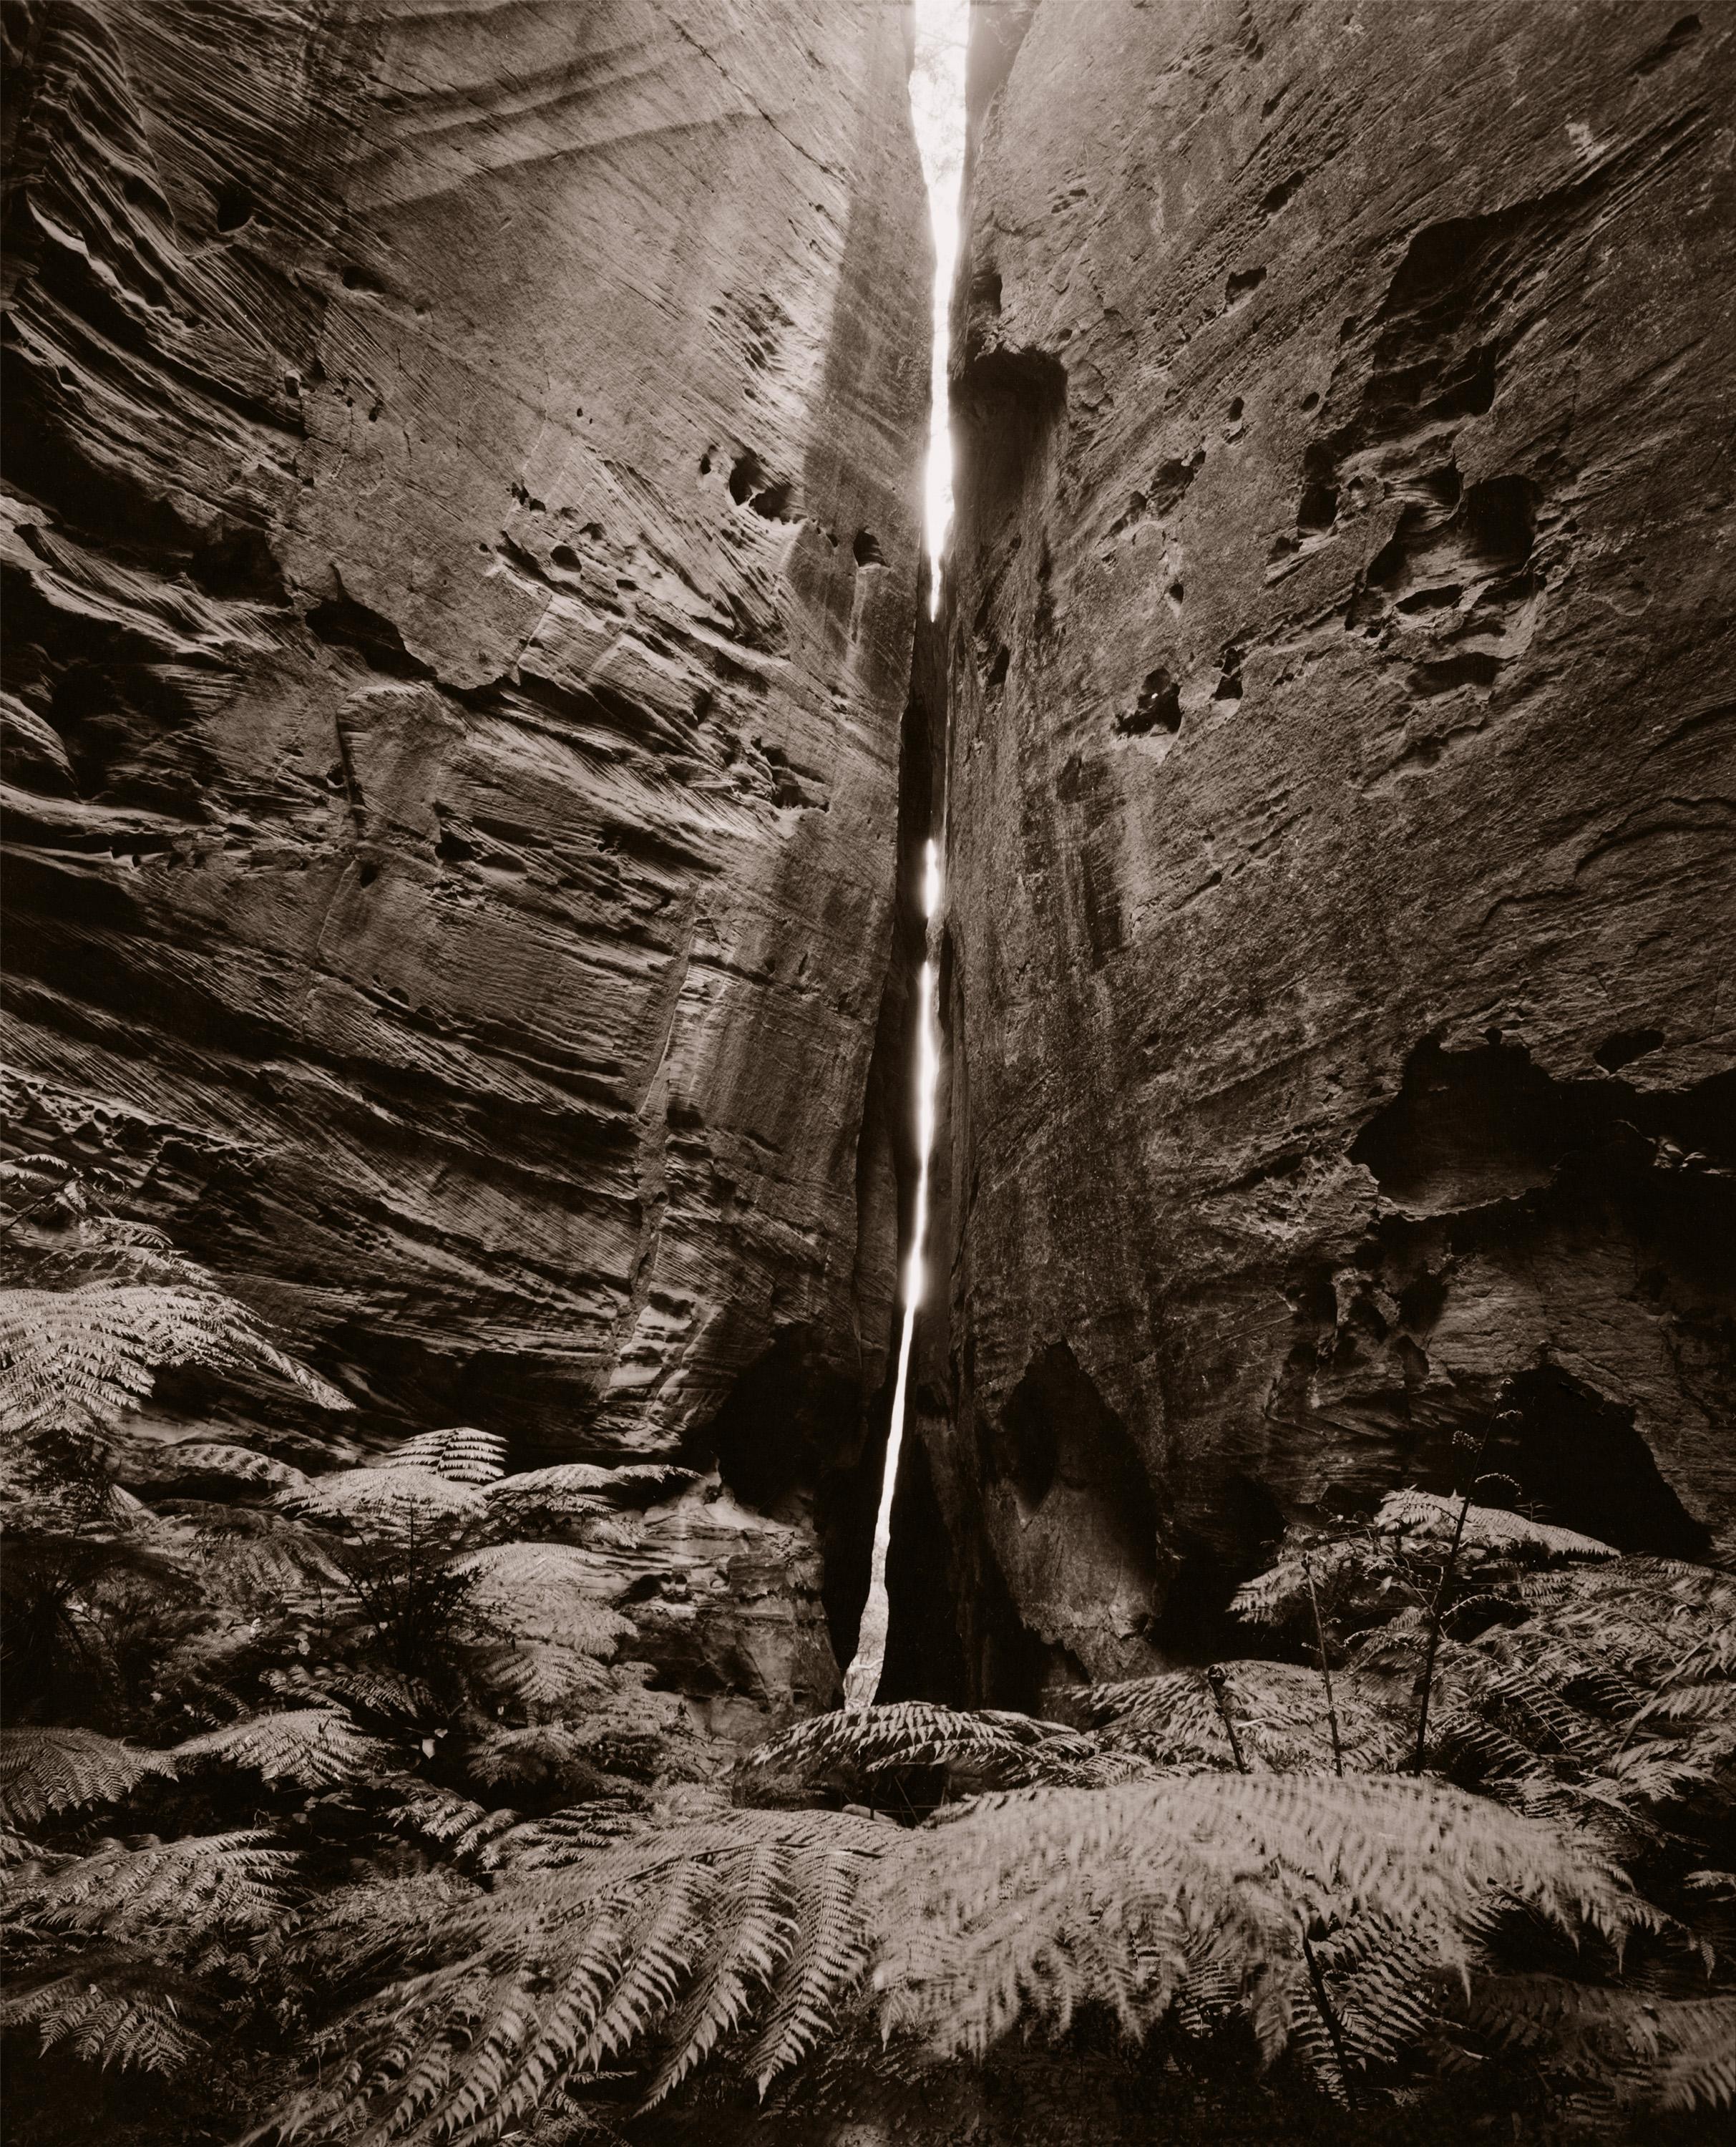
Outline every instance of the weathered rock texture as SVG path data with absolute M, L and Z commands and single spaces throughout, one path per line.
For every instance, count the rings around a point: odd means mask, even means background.
M 869 1077 L 892 940 L 897 769 L 916 598 L 928 308 L 926 210 L 907 117 L 903 11 L 873 0 L 528 0 L 517 7 L 319 0 L 40 0 L 8 9 L 8 638 L 12 866 L 7 964 L 18 1141 L 118 1169 L 128 1204 L 304 1335 L 361 1402 L 417 1422 L 470 1422 L 511 1434 L 526 1459 L 706 1451 L 712 1424 L 744 1369 L 770 1361 L 793 1482 L 817 1394 L 846 1446 L 883 1370 L 895 1263 L 893 1136 Z
M 1736 1521 L 1735 738 L 1731 675 L 1735 24 L 1673 0 L 1392 7 L 1348 0 L 1098 0 L 988 13 L 955 366 L 963 459 L 951 609 L 951 1339 L 929 1338 L 926 1468 L 958 1544 L 968 1680 L 1002 1693 L 1074 1661 L 1103 1674 L 1192 1639 L 1177 1599 L 1204 1599 L 1293 1504 L 1447 1474 L 1451 1434 L 1483 1426 L 1505 1379 L 1525 1428 L 1494 1454 L 1537 1497 L 1631 1545 L 1683 1549 Z

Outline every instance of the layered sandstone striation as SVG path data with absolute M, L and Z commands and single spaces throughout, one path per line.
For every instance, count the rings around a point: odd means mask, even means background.
M 115 1173 L 121 1199 L 303 1337 L 358 1402 L 399 1424 L 471 1422 L 511 1435 L 522 1460 L 715 1455 L 713 1428 L 748 1374 L 767 1409 L 763 1502 L 800 1504 L 859 1437 L 890 1334 L 897 1201 L 883 1056 L 900 1038 L 882 1011 L 893 939 L 898 766 L 918 583 L 918 473 L 926 424 L 928 238 L 906 101 L 905 24 L 878 0 L 534 0 L 514 8 L 218 0 L 37 0 L 8 12 L 9 1074 L 17 1142 Z
M 929 1333 L 917 1505 L 952 1531 L 969 1684 L 1003 1694 L 1078 1665 L 1107 1674 L 1199 1640 L 1178 1603 L 1220 1589 L 1287 1509 L 1450 1475 L 1453 1434 L 1481 1430 L 1499 1398 L 1518 1414 L 1487 1457 L 1560 1513 L 1633 1548 L 1690 1549 L 1736 1521 L 1736 804 L 1731 659 L 1735 28 L 1672 0 L 1548 8 L 1106 0 L 980 12 L 971 213 L 953 355 L 962 454 L 949 632 L 950 1329 Z

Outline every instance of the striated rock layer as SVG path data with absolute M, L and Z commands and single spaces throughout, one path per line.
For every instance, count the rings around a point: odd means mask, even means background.
M 926 423 L 928 237 L 908 113 L 903 13 L 875 0 L 531 0 L 515 7 L 400 0 L 42 0 L 8 10 L 8 1053 L 17 1141 L 118 1172 L 124 1202 L 304 1336 L 358 1399 L 393 1416 L 503 1430 L 526 1458 L 713 1453 L 713 1424 L 751 1369 L 763 1421 L 729 1434 L 765 1504 L 798 1498 L 858 1439 L 891 1329 L 896 1197 L 886 1074 L 870 1075 L 892 943 L 898 760 L 918 591 L 919 464 Z
M 1054 1674 L 1128 1670 L 1202 1637 L 1167 1601 L 1218 1591 L 1289 1507 L 1450 1476 L 1452 1434 L 1483 1427 L 1502 1390 L 1523 1421 L 1488 1456 L 1561 1515 L 1633 1547 L 1690 1550 L 1736 1521 L 1736 735 L 1731 668 L 1735 30 L 1724 12 L 1613 0 L 1559 8 L 1101 0 L 980 14 L 972 210 L 954 359 L 962 453 L 950 632 L 951 1338 L 929 1334 L 925 1449 L 906 1499 L 955 1538 L 968 1684 L 1001 1694 Z

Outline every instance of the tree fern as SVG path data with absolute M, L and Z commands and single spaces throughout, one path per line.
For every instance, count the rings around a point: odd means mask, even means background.
M 335 1471 L 278 1494 L 278 1504 L 303 1520 L 394 1543 L 463 1542 L 486 1523 L 488 1509 L 481 1492 L 472 1484 L 454 1481 L 431 1469 L 407 1465 Z
M 204 2050 L 200 2018 L 211 2009 L 198 1979 L 166 1964 L 129 1951 L 93 1954 L 41 1979 L 9 1987 L 0 1999 L 0 2028 L 36 2028 L 44 2052 L 61 2046 L 94 2069 L 118 2068 L 171 2075 L 186 2070 Z
M 120 1802 L 147 1776 L 172 1774 L 173 1763 L 160 1753 L 121 1743 L 86 1729 L 22 1725 L 0 1729 L 0 1813 L 11 1824 L 34 1828 L 51 1815 L 98 1803 Z
M 490 1488 L 491 1500 L 498 1502 L 543 1502 L 556 1507 L 568 1499 L 588 1503 L 597 1499 L 613 1504 L 645 1504 L 698 1480 L 698 1472 L 679 1464 L 662 1462 L 628 1464 L 613 1468 L 584 1462 L 558 1464 L 501 1478 Z
M 1573 1530 L 1543 1523 L 1507 1510 L 1471 1504 L 1466 1512 L 1463 1535 L 1464 1542 L 1540 1564 L 1567 1560 L 1608 1560 L 1619 1555 L 1609 1544 Z M 1462 1501 L 1409 1488 L 1390 1493 L 1383 1499 L 1375 1517 L 1375 1527 L 1403 1534 L 1445 1539 L 1453 1532 Z
M 323 2075 L 267 2128 L 281 2139 L 483 2142 L 531 2119 L 557 2082 L 651 2054 L 647 2092 L 655 2099 L 723 2045 L 763 2084 L 806 2055 L 849 2004 L 873 1959 L 886 2026 L 939 2055 L 985 2049 L 1021 2019 L 1059 2029 L 1086 2001 L 1109 2005 L 1136 2034 L 1167 2018 L 1209 2027 L 1233 2009 L 1249 2017 L 1269 2054 L 1295 2039 L 1329 2088 L 1343 2086 L 1343 2069 L 1397 2065 L 1434 2030 L 1441 1994 L 1479 1955 L 1511 1904 L 1570 1931 L 1588 1927 L 1618 1939 L 1652 1915 L 1608 1864 L 1540 1826 L 1437 1784 L 1398 1779 L 1260 1776 L 1174 1778 L 1099 1791 L 1045 1789 L 1000 1794 L 916 1833 L 844 1814 L 746 1811 L 669 1817 L 573 1864 L 510 1863 L 493 1886 L 411 1949 L 413 1973 L 365 2000 L 332 2030 Z
M 577 1793 L 594 1785 L 598 1770 L 587 1732 L 571 1723 L 554 1720 L 492 1729 L 467 1756 L 467 1770 L 473 1781 L 488 1788 L 558 1789 Z
M 1140 1751 L 1162 1764 L 1253 1770 L 1286 1771 L 1334 1764 L 1336 1755 L 1320 1677 L 1314 1670 L 1288 1664 L 1248 1659 L 1214 1665 L 1208 1671 L 1188 1669 L 1085 1689 L 1079 1699 L 1086 1716 L 1111 1748 Z M 1398 1729 L 1390 1709 L 1367 1684 L 1341 1676 L 1334 1699 L 1339 1752 L 1353 1770 L 1367 1771 L 1391 1764 L 1398 1753 Z
M 170 1930 L 205 1940 L 219 1929 L 256 1930 L 281 1916 L 294 1858 L 262 1832 L 243 1831 L 136 1846 L 106 1845 L 83 1857 L 53 1859 L 9 1874 L 0 1892 L 8 1917 L 19 1929 L 83 1934 L 114 1939 L 158 1937 Z
M 309 1480 L 303 1471 L 290 1464 L 241 1446 L 224 1442 L 197 1439 L 178 1442 L 166 1449 L 163 1459 L 174 1470 L 187 1476 L 214 1478 L 235 1484 L 257 1485 L 275 1491 L 303 1487 Z
M 1726 1612 L 1736 1615 L 1736 1587 L 1719 1574 L 1652 1560 L 1623 1559 L 1528 1580 L 1525 1621 L 1447 1648 L 1442 1659 L 1437 1761 L 1459 1779 L 1520 1808 L 1543 1809 L 1588 1829 L 1622 1855 L 1644 1859 L 1672 1837 L 1702 1841 L 1736 1809 L 1736 1684 L 1723 1669 Z
M 0 1432 L 24 1435 L 48 1430 L 102 1431 L 113 1426 L 149 1393 L 158 1366 L 193 1364 L 222 1372 L 266 1374 L 292 1384 L 323 1408 L 348 1409 L 348 1399 L 271 1344 L 255 1317 L 189 1264 L 175 1262 L 170 1280 L 137 1280 L 103 1275 L 66 1289 L 0 1289 Z
M 594 2074 L 657 2036 L 661 2058 L 649 2091 L 661 2095 L 752 2015 L 764 2024 L 753 2060 L 765 2078 L 804 2054 L 830 2019 L 833 2003 L 858 1984 L 868 1959 L 868 1938 L 857 1907 L 862 1871 L 884 1851 L 893 1828 L 842 1815 L 735 1811 L 650 1829 L 566 1870 L 540 1867 L 460 1909 L 421 1950 L 431 1964 L 366 2001 L 333 2030 L 323 2074 L 253 2137 L 332 2140 L 358 2129 L 378 2141 L 469 2143 L 493 2139 L 535 2115 L 563 2075 Z
M 455 1569 L 472 1576 L 471 1611 L 479 1623 L 517 1639 L 593 1656 L 610 1655 L 618 1640 L 633 1634 L 633 1624 L 600 1598 L 598 1563 L 578 1548 L 558 1544 L 515 1542 L 484 1547 L 458 1557 Z
M 387 1748 L 359 1730 L 348 1714 L 332 1707 L 313 1707 L 262 1713 L 193 1738 L 175 1747 L 172 1756 L 179 1768 L 213 1764 L 257 1772 L 266 1780 L 286 1779 L 303 1788 L 323 1788 L 343 1783 L 388 1763 Z
M 750 1754 L 743 1769 L 746 1783 L 781 1778 L 809 1784 L 828 1781 L 848 1786 L 904 1768 L 939 1767 L 979 1786 L 1008 1786 L 1058 1778 L 1063 1769 L 1094 1759 L 1095 1742 L 1062 1725 L 999 1709 L 966 1712 L 914 1700 L 828 1713 L 802 1722 Z
M 1309 2057 L 1331 2044 L 1304 1944 L 1371 1919 L 1378 1939 L 1338 1973 L 1379 1959 L 1380 1977 L 1362 1976 L 1363 2046 L 1396 2054 L 1432 2015 L 1429 1984 L 1463 1971 L 1510 1901 L 1568 1929 L 1586 1924 L 1616 1937 L 1652 1916 L 1616 1870 L 1548 1829 L 1438 1784 L 1393 1778 L 1253 1776 L 1177 1778 L 1094 1794 L 1043 1789 L 998 1797 L 921 1834 L 879 1874 L 871 1914 L 884 1936 L 878 1972 L 888 2026 L 915 2032 L 935 2050 L 983 2052 L 1023 2017 L 1061 2029 L 1086 1999 L 1111 2006 L 1129 2033 L 1142 2034 L 1171 2012 L 1203 1974 L 1210 1991 L 1233 1993 L 1268 2056 L 1283 2047 L 1298 2019 L 1319 2021 L 1322 2038 L 1301 2039 Z
M 1736 2104 L 1736 1995 L 1678 1997 L 1535 1974 L 1480 1978 L 1474 1986 L 1468 2020 L 1494 2047 L 1522 2050 L 1584 2104 L 1605 2101 L 1617 2109 L 1713 2110 Z
M 383 1468 L 428 1470 L 450 1482 L 476 1486 L 487 1486 L 503 1476 L 508 1443 L 499 1435 L 467 1427 L 455 1427 L 429 1431 L 403 1440 L 381 1460 Z

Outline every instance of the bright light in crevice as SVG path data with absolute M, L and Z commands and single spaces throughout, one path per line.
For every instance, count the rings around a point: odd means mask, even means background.
M 958 240 L 958 224 L 965 137 L 965 71 L 970 0 L 914 0 L 916 43 L 910 88 L 913 118 L 928 189 L 936 258 L 930 442 L 926 476 L 926 533 L 931 573 L 930 614 L 938 604 L 941 558 L 952 508 L 952 456 L 947 394 L 948 309 Z M 943 887 L 939 842 L 931 838 L 925 845 L 922 900 L 927 924 L 925 956 L 917 983 L 917 1171 L 909 1249 L 903 1279 L 903 1314 L 888 1439 L 871 1557 L 870 1579 L 855 1654 L 844 1679 L 846 1706 L 862 1709 L 875 1700 L 883 1667 L 888 1621 L 886 1573 L 893 1504 L 904 1430 L 915 1324 L 923 1289 L 929 1169 L 935 1132 L 940 1065 L 938 994 L 938 949 Z
M 916 43 L 910 89 L 913 118 L 927 188 L 936 259 L 933 313 L 931 432 L 925 478 L 925 535 L 930 565 L 930 613 L 938 604 L 941 559 L 952 510 L 952 460 L 947 370 L 948 303 L 958 245 L 958 212 L 966 132 L 965 76 L 970 0 L 915 0 Z
M 893 1506 L 907 1410 L 910 1368 L 916 1322 L 925 1279 L 923 1254 L 928 1217 L 929 1166 L 935 1136 L 939 1071 L 937 942 L 943 891 L 939 844 L 932 838 L 925 845 L 923 898 L 927 928 L 927 953 L 918 979 L 917 1175 L 909 1252 L 903 1280 L 903 1318 L 882 1484 L 872 1549 L 869 1588 L 859 1629 L 857 1650 L 844 1679 L 846 1705 L 853 1709 L 872 1704 L 881 1679 L 888 1634 L 889 1606 L 885 1581 Z

